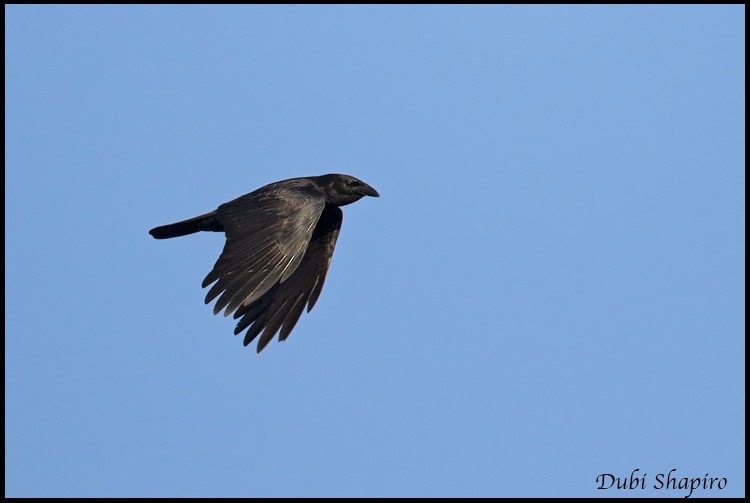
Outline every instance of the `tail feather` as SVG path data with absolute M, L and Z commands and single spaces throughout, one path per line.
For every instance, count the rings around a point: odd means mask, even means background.
M 216 219 L 216 211 L 214 211 L 203 215 L 186 220 L 153 228 L 148 233 L 157 239 L 165 239 L 182 236 L 202 231 L 223 232 L 224 228 Z

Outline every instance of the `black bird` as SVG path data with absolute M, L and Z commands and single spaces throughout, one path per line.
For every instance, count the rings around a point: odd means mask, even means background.
M 214 315 L 223 309 L 225 317 L 232 313 L 239 321 L 234 331 L 235 335 L 248 328 L 243 341 L 246 347 L 262 332 L 257 345 L 257 352 L 261 351 L 281 328 L 279 340 L 286 339 L 301 315 L 306 303 L 309 313 L 320 295 L 342 222 L 343 213 L 339 207 L 355 202 L 365 196 L 379 197 L 379 193 L 372 187 L 352 176 L 339 174 L 328 174 L 321 176 L 295 178 L 273 183 L 219 206 L 217 210 L 191 219 L 154 228 L 148 232 L 156 239 L 166 239 L 203 231 L 224 232 L 226 236 L 225 246 L 213 269 L 202 282 L 204 288 L 214 283 L 204 300 L 206 304 L 219 297 L 214 307 Z

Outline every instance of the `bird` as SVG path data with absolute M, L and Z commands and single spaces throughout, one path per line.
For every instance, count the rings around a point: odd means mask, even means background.
M 327 174 L 319 176 L 293 178 L 272 183 L 221 205 L 214 211 L 189 219 L 153 228 L 148 233 L 156 239 L 168 239 L 204 231 L 225 233 L 226 239 L 222 253 L 201 284 L 204 289 L 212 284 L 205 298 L 206 305 L 218 298 L 213 309 L 215 315 L 224 309 L 224 316 L 232 315 L 238 321 L 234 331 L 235 336 L 246 330 L 243 343 L 246 347 L 260 334 L 256 349 L 259 354 L 279 331 L 279 341 L 286 340 L 306 307 L 309 313 L 320 296 L 343 219 L 341 207 L 353 203 L 366 196 L 379 197 L 378 191 L 355 177 L 343 174 Z

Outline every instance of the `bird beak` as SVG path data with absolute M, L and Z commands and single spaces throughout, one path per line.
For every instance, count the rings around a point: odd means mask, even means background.
M 375 197 L 379 197 L 380 195 L 375 189 L 363 182 L 361 187 L 359 187 L 359 193 L 363 195 Z

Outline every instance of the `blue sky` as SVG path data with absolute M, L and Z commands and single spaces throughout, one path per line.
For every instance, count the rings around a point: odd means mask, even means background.
M 685 496 L 685 490 L 652 490 L 656 475 L 675 469 L 677 477 L 726 477 L 727 487 L 698 495 L 745 496 L 745 204 L 745 6 L 593 7 L 299 7 L 62 7 L 6 5 L 5 496 Z M 376 187 L 383 196 L 346 207 L 343 227 L 322 296 L 285 343 L 272 342 L 260 356 L 232 335 L 233 321 L 213 314 L 199 285 L 223 247 L 223 235 L 207 233 L 158 242 L 146 233 L 152 227 L 201 214 L 272 181 L 331 172 L 351 173 Z M 646 490 L 598 491 L 595 479 L 601 472 L 627 477 L 635 469 L 647 474 Z

